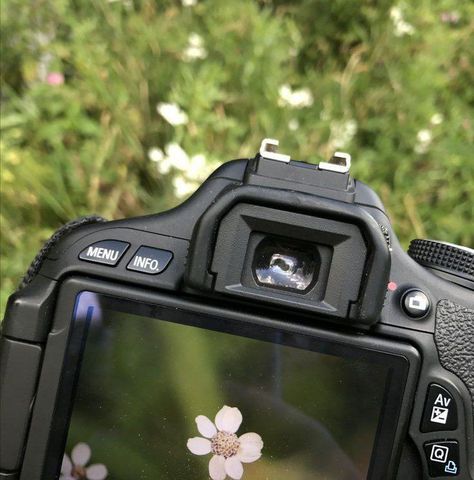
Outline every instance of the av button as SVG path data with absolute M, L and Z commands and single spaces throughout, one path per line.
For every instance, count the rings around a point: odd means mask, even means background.
M 459 445 L 457 441 L 452 440 L 450 441 L 435 441 L 426 443 L 424 447 L 429 473 L 431 477 L 450 476 L 456 476 L 460 474 L 459 461 Z
M 119 261 L 130 245 L 129 243 L 116 240 L 103 240 L 90 245 L 81 252 L 79 256 L 80 260 L 112 266 L 116 266 Z
M 127 269 L 153 275 L 163 272 L 167 267 L 173 256 L 172 252 L 165 250 L 142 246 L 138 250 L 127 265 Z
M 431 384 L 428 389 L 424 410 L 421 426 L 421 432 L 427 432 L 453 430 L 457 428 L 458 421 L 457 416 L 457 409 L 455 401 L 453 397 L 448 390 L 441 386 L 436 384 Z

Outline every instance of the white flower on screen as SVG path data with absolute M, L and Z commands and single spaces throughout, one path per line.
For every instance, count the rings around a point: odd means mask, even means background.
M 187 61 L 191 61 L 199 59 L 203 59 L 207 57 L 207 51 L 204 46 L 204 42 L 202 37 L 198 34 L 193 32 L 189 36 L 187 45 L 183 53 L 183 58 Z
M 407 35 L 412 35 L 416 31 L 412 25 L 405 21 L 402 9 L 398 6 L 393 6 L 390 10 L 390 17 L 392 21 L 394 28 L 394 34 L 399 37 Z
M 293 90 L 289 84 L 285 84 L 280 86 L 278 93 L 279 93 L 279 100 L 278 102 L 280 106 L 289 106 L 293 108 L 301 108 L 308 107 L 312 105 L 314 100 L 312 94 L 308 88 L 305 88 Z
M 156 108 L 158 113 L 169 123 L 174 126 L 182 125 L 188 123 L 188 116 L 177 104 L 173 103 L 159 103 Z
M 227 476 L 234 480 L 240 480 L 243 474 L 243 463 L 249 463 L 257 461 L 262 456 L 263 440 L 257 433 L 246 433 L 238 437 L 236 433 L 242 422 L 243 418 L 239 409 L 235 407 L 224 406 L 217 414 L 213 423 L 207 416 L 199 415 L 195 420 L 199 432 L 203 437 L 188 438 L 187 447 L 194 455 L 203 455 L 212 454 L 209 464 L 209 474 L 212 480 L 225 480 Z
M 88 466 L 86 466 L 91 457 L 91 448 L 85 443 L 79 443 L 72 449 L 71 458 L 65 453 L 63 458 L 59 480 L 105 480 L 109 474 L 104 464 L 95 464 Z
M 197 4 L 197 0 L 182 0 L 182 4 L 184 7 L 188 7 L 195 6 Z

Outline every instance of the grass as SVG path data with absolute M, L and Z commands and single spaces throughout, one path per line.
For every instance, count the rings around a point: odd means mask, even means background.
M 178 1 L 80 1 L 30 2 L 6 0 L 1 5 L 2 32 L 1 85 L 1 275 L 0 308 L 3 312 L 7 299 L 42 243 L 64 222 L 81 215 L 97 213 L 111 219 L 162 211 L 182 201 L 216 165 L 229 159 L 254 155 L 263 136 L 279 137 L 283 150 L 312 163 L 329 157 L 336 148 L 352 153 L 354 176 L 371 185 L 383 199 L 403 245 L 414 237 L 429 237 L 474 246 L 474 5 L 469 1 L 442 0 L 399 3 L 349 0 L 249 1 L 208 0 L 187 7 Z M 158 103 L 176 104 L 188 120 L 174 126 L 156 111 Z

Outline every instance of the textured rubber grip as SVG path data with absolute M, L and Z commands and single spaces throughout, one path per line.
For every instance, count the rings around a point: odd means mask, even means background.
M 437 304 L 436 319 L 435 340 L 442 366 L 458 376 L 465 384 L 470 391 L 473 407 L 474 405 L 474 310 L 459 305 L 449 300 L 442 300 Z
M 39 271 L 44 260 L 50 251 L 61 239 L 74 230 L 85 225 L 96 223 L 106 222 L 107 220 L 99 216 L 93 215 L 91 216 L 81 217 L 67 223 L 58 229 L 44 245 L 38 253 L 30 265 L 17 290 L 20 290 L 30 283 Z

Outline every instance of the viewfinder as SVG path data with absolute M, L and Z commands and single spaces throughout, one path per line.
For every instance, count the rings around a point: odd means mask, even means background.
M 316 248 L 310 243 L 293 242 L 288 239 L 280 239 L 272 237 L 268 237 L 261 241 L 255 251 L 253 266 L 253 272 L 258 284 L 274 288 L 282 289 L 304 293 L 313 286 L 317 280 L 319 268 L 321 262 Z

